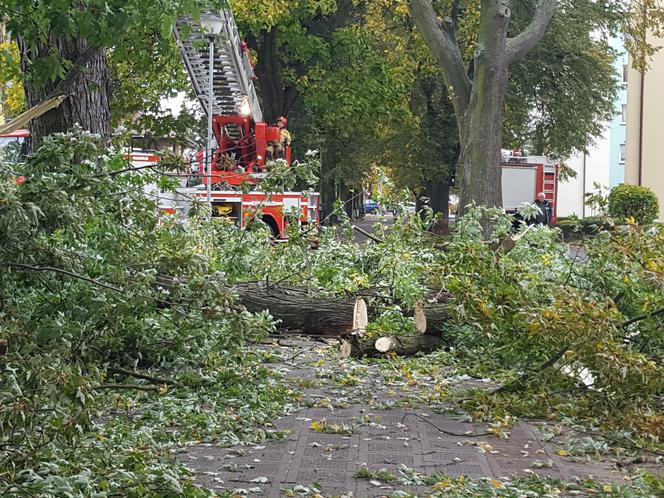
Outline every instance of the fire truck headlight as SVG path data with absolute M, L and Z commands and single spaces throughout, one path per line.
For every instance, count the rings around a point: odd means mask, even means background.
M 244 116 L 249 116 L 251 113 L 251 107 L 249 103 L 249 101 L 247 97 L 245 97 L 239 109 L 239 113 Z
M 257 159 L 258 161 L 262 160 L 262 156 L 261 155 L 257 155 Z

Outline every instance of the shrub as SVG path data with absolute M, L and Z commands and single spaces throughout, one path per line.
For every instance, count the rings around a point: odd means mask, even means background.
M 609 214 L 614 218 L 621 220 L 632 217 L 640 224 L 651 224 L 657 217 L 659 212 L 658 199 L 652 190 L 647 187 L 622 184 L 612 189 L 609 195 Z

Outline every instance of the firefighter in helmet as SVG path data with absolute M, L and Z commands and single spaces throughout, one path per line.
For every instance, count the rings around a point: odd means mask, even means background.
M 287 117 L 281 116 L 277 120 L 277 126 L 280 131 L 279 142 L 272 142 L 267 146 L 268 158 L 269 159 L 285 158 L 285 148 L 291 144 L 291 136 L 286 127 L 288 123 Z

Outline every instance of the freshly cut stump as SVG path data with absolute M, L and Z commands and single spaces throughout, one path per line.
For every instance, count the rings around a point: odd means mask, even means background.
M 413 311 L 413 316 L 415 324 L 416 329 L 421 333 L 425 333 L 427 329 L 427 320 L 426 313 L 424 309 L 420 304 L 416 304 Z
M 365 334 L 368 323 L 368 314 L 366 302 L 361 298 L 357 298 L 355 302 L 353 314 L 353 330 L 355 334 L 361 336 Z

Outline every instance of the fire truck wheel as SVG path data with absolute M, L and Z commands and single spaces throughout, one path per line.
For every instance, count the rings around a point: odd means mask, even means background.
M 247 223 L 247 229 L 251 230 L 256 228 L 261 227 L 269 229 L 272 235 L 275 239 L 279 237 L 279 229 L 277 224 L 273 217 L 269 215 L 264 215 L 259 218 L 255 218 Z
M 280 233 L 278 225 L 276 221 L 273 217 L 269 215 L 264 215 L 261 219 L 270 229 L 274 238 L 279 238 Z

